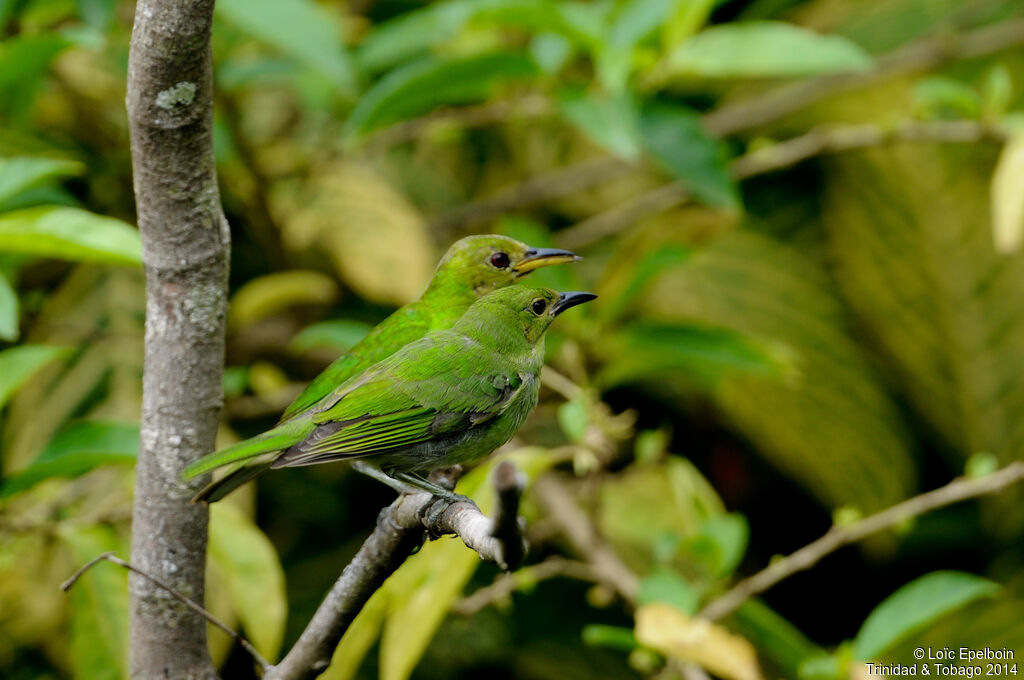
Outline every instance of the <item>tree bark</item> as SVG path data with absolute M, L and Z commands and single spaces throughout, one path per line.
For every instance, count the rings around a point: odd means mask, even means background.
M 188 499 L 207 481 L 201 478 L 184 484 L 179 476 L 186 465 L 213 450 L 222 400 L 221 382 L 230 239 L 217 188 L 212 139 L 212 102 L 210 36 L 214 0 L 141 0 L 137 6 L 130 50 L 127 99 L 136 202 L 147 283 L 146 331 L 142 421 L 132 528 L 132 562 L 194 601 L 203 599 L 208 514 L 205 506 L 188 504 Z M 131 581 L 131 670 L 133 678 L 217 678 L 206 647 L 205 619 L 153 583 L 133 574 Z

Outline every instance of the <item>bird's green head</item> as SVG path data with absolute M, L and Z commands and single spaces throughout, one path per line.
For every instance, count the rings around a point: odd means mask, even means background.
M 438 265 L 432 285 L 457 286 L 472 290 L 478 297 L 510 285 L 536 269 L 546 266 L 576 261 L 582 259 L 571 251 L 551 248 L 535 248 L 514 239 L 505 236 L 489 234 L 469 236 L 461 239 L 451 246 Z
M 595 299 L 596 295 L 586 292 L 570 292 L 560 293 L 551 289 L 520 286 L 513 286 L 489 293 L 474 303 L 455 326 L 455 330 L 460 330 L 482 341 L 492 341 L 503 345 L 505 340 L 522 342 L 523 337 L 529 344 L 537 344 L 556 316 L 571 307 Z

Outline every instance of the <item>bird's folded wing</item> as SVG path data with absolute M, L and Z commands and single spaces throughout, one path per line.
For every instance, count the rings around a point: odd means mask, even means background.
M 304 441 L 278 458 L 272 467 L 291 467 L 362 456 L 407 447 L 463 432 L 500 414 L 524 384 L 518 375 L 506 375 L 499 371 L 483 374 L 463 369 L 465 363 L 451 369 L 438 371 L 421 380 L 400 380 L 390 371 L 383 371 L 347 394 L 333 407 L 314 416 L 317 427 Z

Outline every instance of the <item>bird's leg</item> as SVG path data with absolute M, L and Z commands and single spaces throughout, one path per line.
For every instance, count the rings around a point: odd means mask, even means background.
M 465 496 L 456 494 L 452 491 L 419 476 L 415 474 L 407 472 L 396 471 L 391 474 L 396 480 L 422 491 L 425 491 L 450 502 L 473 502 Z
M 390 487 L 399 493 L 416 493 L 422 490 L 421 488 L 404 482 L 384 472 L 371 464 L 361 460 L 357 460 L 350 463 L 353 469 L 378 481 Z

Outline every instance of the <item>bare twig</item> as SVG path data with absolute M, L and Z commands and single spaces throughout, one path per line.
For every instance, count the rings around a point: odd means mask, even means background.
M 879 58 L 872 69 L 865 72 L 824 75 L 777 87 L 757 96 L 721 106 L 703 117 L 704 126 L 712 135 L 723 137 L 765 125 L 835 94 L 866 86 L 894 77 L 933 68 L 953 60 L 980 57 L 1024 44 L 1024 19 L 1011 20 L 965 32 L 958 36 L 936 36 L 913 42 Z M 559 198 L 621 177 L 636 169 L 635 165 L 609 156 L 581 162 L 533 177 L 439 217 L 434 223 L 452 229 L 493 218 L 503 213 Z
M 555 474 L 547 474 L 538 479 L 533 486 L 533 491 L 539 501 L 545 508 L 549 517 L 556 523 L 577 552 L 583 557 L 600 581 L 609 585 L 622 599 L 631 604 L 635 604 L 639 581 L 638 577 L 600 537 L 595 526 L 577 505 L 569 489 Z
M 471 616 L 491 605 L 506 598 L 516 591 L 548 579 L 564 577 L 585 581 L 595 581 L 599 580 L 593 569 L 587 563 L 554 557 L 532 566 L 525 567 L 513 573 L 500 574 L 490 585 L 480 588 L 456 604 L 451 611 L 462 616 Z
M 874 69 L 862 72 L 823 75 L 775 88 L 759 96 L 723 106 L 709 113 L 704 119 L 705 126 L 714 135 L 723 136 L 758 127 L 775 121 L 835 94 L 869 86 L 887 79 L 930 69 L 955 60 L 980 57 L 1024 44 L 1024 19 L 1017 19 L 986 26 L 956 35 L 944 34 L 925 38 L 903 46 L 877 59 Z
M 1009 134 L 1005 127 L 989 123 L 965 120 L 928 122 L 910 121 L 891 127 L 868 124 L 860 125 L 821 125 L 800 136 L 749 152 L 735 159 L 729 167 L 734 178 L 741 180 L 790 167 L 815 156 L 901 143 L 974 143 L 983 141 L 1004 142 Z M 579 248 L 615 233 L 645 218 L 686 203 L 691 197 L 682 182 L 670 182 L 603 213 L 592 216 L 559 233 L 559 244 L 569 248 Z
M 470 500 L 448 500 L 425 493 L 403 494 L 379 514 L 376 528 L 344 570 L 293 647 L 279 664 L 269 669 L 265 676 L 266 680 L 305 680 L 316 677 L 327 668 L 338 642 L 369 598 L 427 536 L 457 535 L 483 558 L 507 567 L 515 565 L 523 553 L 523 540 L 517 519 L 518 501 L 522 491 L 522 484 L 510 463 L 506 469 L 495 475 L 494 481 L 499 500 L 495 520 L 489 520 Z
M 834 526 L 820 538 L 786 557 L 776 561 L 752 576 L 741 581 L 721 596 L 708 603 L 699 615 L 711 620 L 718 620 L 734 611 L 751 597 L 768 589 L 797 572 L 810 568 L 825 556 L 841 547 L 855 542 L 867 536 L 928 512 L 963 500 L 995 493 L 1024 480 L 1024 462 L 1017 461 L 991 474 L 975 478 L 959 478 L 938 489 L 916 496 L 847 526 Z
M 94 558 L 74 572 L 60 587 L 65 593 L 71 589 L 83 574 L 102 561 L 107 561 L 120 566 L 139 575 L 167 592 L 175 598 L 202 616 L 209 622 L 235 640 L 249 653 L 264 672 L 271 666 L 246 639 L 200 605 L 186 597 L 164 582 L 130 563 L 118 557 L 112 552 L 106 552 Z

